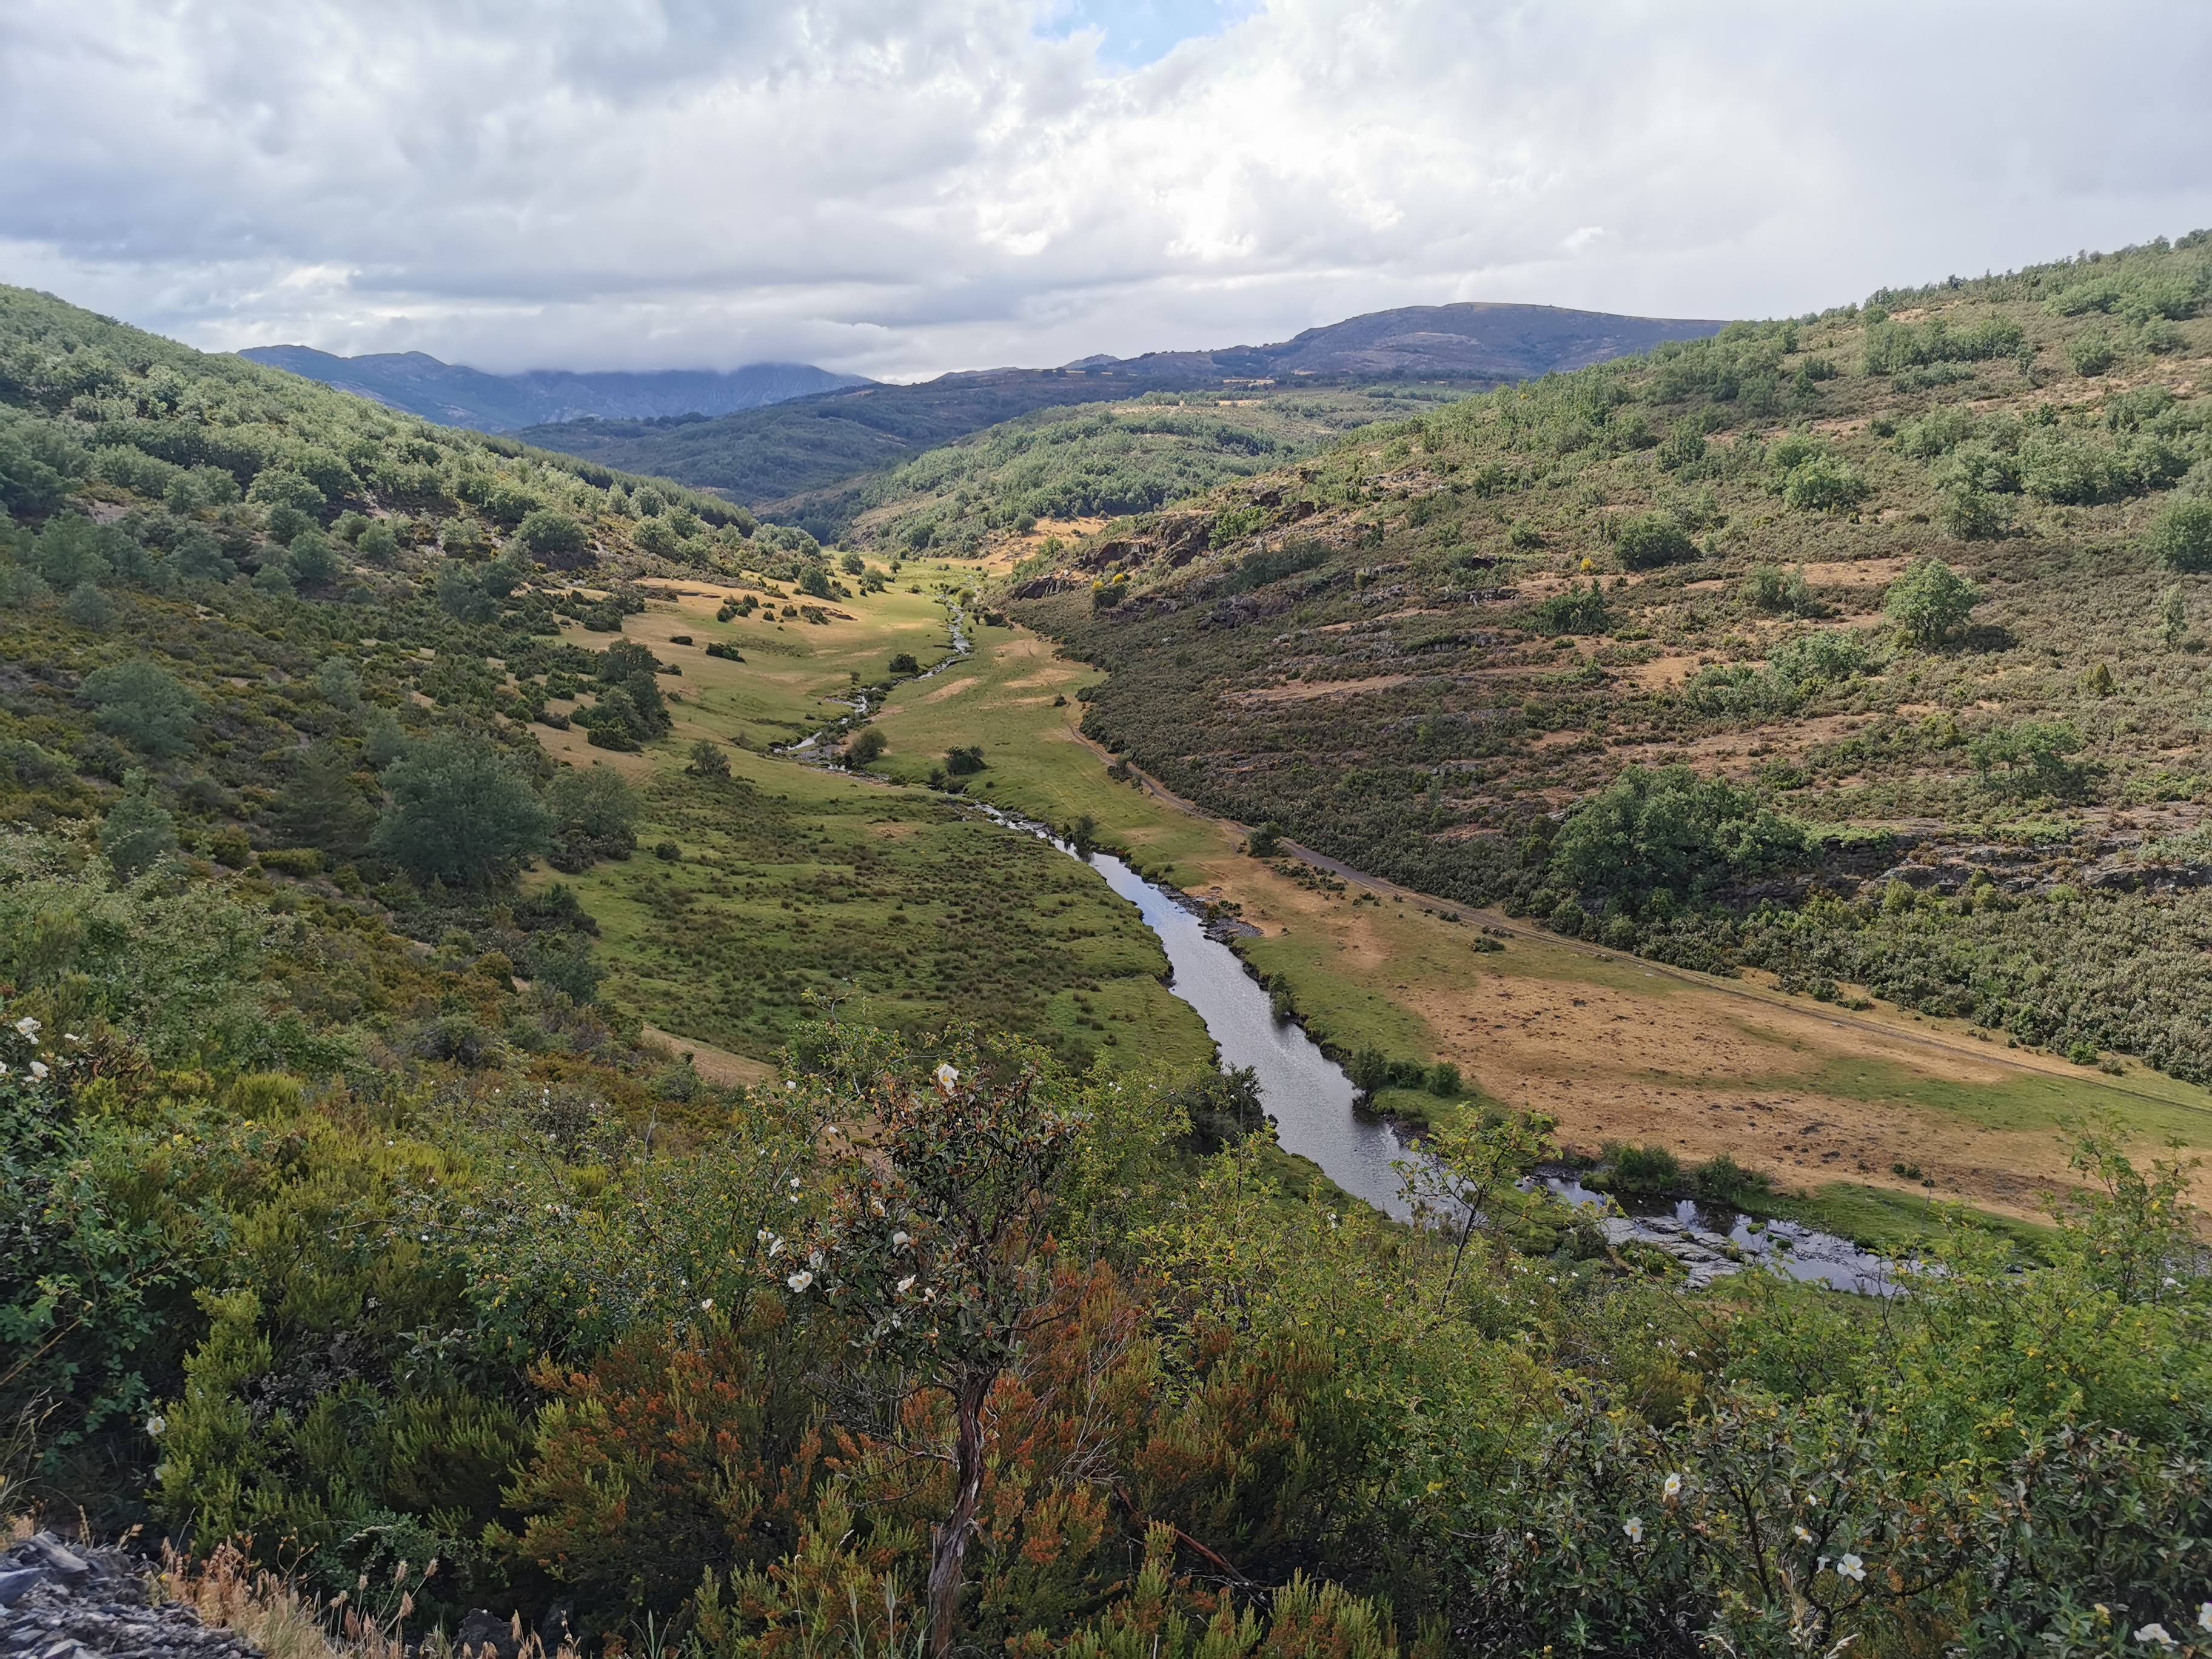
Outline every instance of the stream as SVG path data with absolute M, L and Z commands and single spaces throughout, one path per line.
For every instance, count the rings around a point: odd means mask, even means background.
M 1282 1147 L 1314 1163 L 1340 1188 L 1402 1222 L 1414 1218 L 1394 1163 L 1423 1160 L 1419 1142 L 1404 1139 L 1391 1121 L 1358 1108 L 1356 1085 L 1295 1022 L 1275 1019 L 1269 994 L 1227 944 L 1208 933 L 1202 917 L 1187 899 L 1144 879 L 1121 858 L 1095 850 L 1087 860 L 1115 892 L 1133 903 L 1162 944 L 1173 971 L 1169 989 L 1199 1012 L 1226 1066 L 1252 1068 Z M 1791 1279 L 1863 1294 L 1888 1295 L 1899 1289 L 1898 1266 L 1838 1237 L 1782 1220 L 1763 1221 L 1683 1201 L 1613 1209 L 1599 1222 L 1610 1244 L 1641 1243 L 1681 1261 L 1693 1290 L 1754 1265 L 1771 1268 Z M 1607 1196 L 1587 1188 L 1570 1172 L 1548 1170 L 1535 1177 L 1571 1206 L 1603 1205 Z M 1045 838 L 1071 857 L 1080 856 L 1047 827 L 980 800 L 973 803 L 995 822 Z

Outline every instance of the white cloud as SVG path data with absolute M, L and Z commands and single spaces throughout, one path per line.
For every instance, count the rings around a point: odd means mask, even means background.
M 0 279 L 28 282 L 210 347 L 295 340 L 343 352 L 414 348 L 491 368 L 720 365 L 785 356 L 882 374 L 1281 338 L 1304 326 L 1391 305 L 1487 297 L 1682 315 L 1774 314 L 1856 297 L 1876 285 L 2006 265 L 2209 223 L 2212 13 L 2189 5 L 1595 3 L 1535 7 L 1458 0 L 1275 0 L 1259 9 L 1210 0 L 833 0 L 744 6 L 707 0 L 17 0 L 0 11 Z

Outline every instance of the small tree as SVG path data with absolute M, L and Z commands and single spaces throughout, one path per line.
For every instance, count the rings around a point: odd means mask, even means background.
M 868 726 L 854 735 L 845 748 L 844 757 L 848 766 L 865 768 L 880 757 L 888 747 L 888 743 L 880 729 Z
M 280 799 L 277 820 L 279 833 L 288 844 L 319 848 L 341 860 L 355 859 L 365 850 L 377 816 L 352 776 L 352 768 L 346 757 L 327 742 L 313 743 L 299 760 Z
M 412 747 L 385 770 L 383 781 L 392 799 L 373 836 L 373 847 L 422 880 L 441 879 L 474 887 L 487 885 L 526 856 L 544 849 L 549 844 L 551 819 L 526 781 L 505 755 L 487 740 L 447 735 Z
M 776 1263 L 793 1298 L 825 1302 L 854 1326 L 854 1346 L 891 1368 L 899 1391 L 940 1394 L 951 1408 L 953 1493 L 945 1520 L 933 1528 L 927 1587 L 931 1659 L 949 1659 L 962 1595 L 964 1554 L 975 1525 L 987 1462 L 986 1407 L 993 1388 L 1050 1316 L 1053 1200 L 1079 1145 L 1085 1121 L 1048 1088 L 1036 1054 L 1021 1048 L 990 1065 L 962 1037 L 926 1079 L 908 1056 L 868 1052 L 868 1039 L 848 1039 L 831 1060 L 853 1082 L 836 1090 L 836 1111 L 847 1122 L 869 1125 L 865 1148 L 838 1137 L 834 1195 L 825 1217 L 793 1261 Z
M 2187 638 L 2190 627 L 2190 617 L 2185 589 L 2177 583 L 2166 589 L 2160 594 L 2156 612 L 2165 644 L 2169 650 L 2179 649 Z
M 2212 500 L 2197 498 L 2173 501 L 2164 509 L 2145 538 L 2144 546 L 2166 568 L 2178 572 L 2194 574 L 2212 570 Z
M 178 848 L 173 817 L 152 798 L 149 780 L 143 771 L 133 770 L 126 775 L 125 794 L 107 813 L 99 833 L 100 846 L 118 880 L 131 880 Z
M 1927 649 L 1940 645 L 1964 623 L 1982 596 L 1978 587 L 1941 560 L 1931 556 L 1915 562 L 1889 589 L 1884 602 L 1884 614 L 1898 623 L 1916 643 Z
M 86 678 L 81 690 L 94 707 L 94 724 L 100 730 L 122 738 L 149 754 L 166 757 L 185 753 L 191 747 L 191 724 L 200 708 L 198 701 L 172 676 L 143 658 L 135 657 L 96 671 Z
M 1624 522 L 1614 537 L 1615 550 L 1623 564 L 1632 570 L 1656 568 L 1693 557 L 1696 550 L 1687 532 L 1672 514 L 1662 511 L 1640 514 Z
M 516 544 L 531 557 L 550 567 L 562 568 L 580 562 L 588 547 L 588 539 L 580 525 L 568 514 L 549 507 L 538 507 L 523 517 L 515 534 Z
M 1500 1115 L 1491 1113 L 1471 1123 L 1464 1119 L 1437 1131 L 1426 1144 L 1429 1158 L 1419 1163 L 1395 1163 L 1407 1197 L 1419 1212 L 1439 1218 L 1456 1215 L 1461 1222 L 1457 1243 L 1439 1305 L 1448 1306 L 1468 1242 L 1477 1227 L 1495 1231 L 1499 1224 L 1499 1203 L 1547 1153 L 1555 1120 L 1537 1113 Z
M 708 779 L 727 779 L 732 773 L 727 756 L 710 739 L 702 738 L 694 742 L 689 752 L 689 761 L 685 769 L 690 775 Z

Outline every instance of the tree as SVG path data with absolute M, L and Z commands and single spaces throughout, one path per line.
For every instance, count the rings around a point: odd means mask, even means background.
M 689 761 L 685 769 L 688 774 L 708 779 L 727 779 L 732 774 L 727 756 L 710 739 L 702 738 L 694 742 L 689 752 Z
M 476 888 L 489 884 L 524 858 L 544 849 L 550 841 L 551 817 L 511 760 L 490 741 L 448 734 L 413 746 L 385 770 L 383 781 L 392 799 L 372 838 L 374 848 L 421 880 L 440 879 Z
M 1696 550 L 1687 532 L 1673 514 L 1662 511 L 1640 514 L 1624 522 L 1614 536 L 1614 548 L 1624 566 L 1633 570 L 1661 567 L 1694 556 Z
M 865 768 L 881 757 L 888 747 L 888 743 L 880 729 L 868 726 L 854 735 L 846 746 L 844 757 L 847 766 Z
M 201 707 L 196 698 L 170 674 L 142 658 L 135 657 L 96 671 L 87 677 L 81 690 L 94 708 L 94 724 L 100 730 L 120 737 L 150 755 L 168 757 L 187 752 L 191 745 L 191 727 Z
M 945 770 L 954 776 L 967 776 L 988 769 L 980 744 L 951 749 L 946 753 Z
M 888 665 L 888 672 L 894 677 L 911 677 L 919 675 L 921 671 L 917 659 L 910 653 L 902 652 L 892 656 Z
M 357 858 L 365 851 L 377 816 L 353 777 L 350 763 L 335 746 L 322 741 L 310 745 L 298 762 L 279 801 L 276 825 L 287 844 L 318 848 L 341 861 Z
M 436 593 L 441 608 L 458 621 L 481 623 L 491 622 L 496 615 L 496 605 L 485 591 L 476 567 L 450 559 L 441 567 L 436 581 Z
M 1981 598 L 1980 590 L 1941 560 L 1931 556 L 1913 562 L 1887 591 L 1883 611 L 1924 649 L 1939 646 L 1963 624 Z
M 565 769 L 556 775 L 546 790 L 545 803 L 551 814 L 557 846 L 550 859 L 556 868 L 573 872 L 582 870 L 599 858 L 627 858 L 636 848 L 635 825 L 642 811 L 642 801 L 614 768 L 595 764 L 588 767 Z
M 1856 471 L 1835 457 L 1823 454 L 1813 457 L 1789 470 L 1782 490 L 1785 503 L 1794 509 L 1809 512 L 1835 512 L 1858 505 L 1871 491 Z
M 554 568 L 566 568 L 581 562 L 589 547 L 588 539 L 581 526 L 568 514 L 549 507 L 538 507 L 524 516 L 515 533 L 516 544 L 532 558 Z
M 1693 898 L 1732 880 L 1790 866 L 1802 859 L 1811 845 L 1802 827 L 1771 811 L 1750 792 L 1721 779 L 1705 780 L 1686 765 L 1656 769 L 1632 766 L 1608 788 L 1583 800 L 1570 813 L 1553 846 L 1553 872 L 1587 900 L 1640 902 L 1662 890 L 1676 900 Z
M 798 585 L 802 592 L 817 599 L 826 600 L 832 597 L 827 573 L 818 566 L 809 566 L 801 574 Z
M 323 586 L 336 577 L 344 568 L 328 537 L 318 530 L 303 531 L 291 541 L 286 562 L 288 571 L 295 582 L 308 587 Z
M 2212 499 L 2176 499 L 2163 510 L 2144 538 L 2144 545 L 2166 568 L 2195 574 L 2212 569 Z
M 149 781 L 144 772 L 134 769 L 126 775 L 125 793 L 103 819 L 99 837 L 100 848 L 118 879 L 129 881 L 176 849 L 178 842 L 173 816 L 153 799 Z
M 2169 650 L 2179 649 L 2187 638 L 2190 627 L 2190 617 L 2185 590 L 2181 585 L 2176 584 L 2166 588 L 2160 595 L 2156 613 L 2159 619 L 2165 644 Z
M 986 1407 L 994 1386 L 1050 1320 L 1053 1201 L 1082 1136 L 1085 1120 L 1047 1084 L 1037 1055 L 1024 1048 L 987 1058 L 959 1035 L 931 1074 L 920 1075 L 922 1061 L 866 1038 L 847 1036 L 831 1063 L 850 1083 L 828 1085 L 831 1120 L 871 1126 L 865 1150 L 838 1138 L 833 1194 L 826 1216 L 784 1268 L 783 1284 L 794 1300 L 823 1302 L 853 1325 L 854 1346 L 890 1368 L 897 1389 L 942 1395 L 951 1408 L 953 1494 L 944 1520 L 933 1529 L 927 1584 L 930 1659 L 950 1659 L 961 1600 L 964 1557 L 981 1494 L 988 1456 Z

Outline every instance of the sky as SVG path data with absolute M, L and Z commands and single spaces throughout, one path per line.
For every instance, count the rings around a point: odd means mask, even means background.
M 212 350 L 295 343 L 342 354 L 413 349 L 493 370 L 727 368 L 790 360 L 900 380 L 957 369 L 1262 343 L 1370 310 L 1480 299 L 1706 319 L 1802 313 L 1899 285 L 2002 269 L 2212 225 L 2212 8 L 2197 0 L 2084 3 L 1769 0 L 9 0 L 0 5 L 0 282 L 30 285 Z

